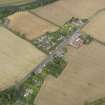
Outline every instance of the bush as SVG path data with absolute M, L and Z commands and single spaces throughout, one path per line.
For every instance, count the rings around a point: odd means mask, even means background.
M 90 44 L 91 42 L 92 40 L 93 42 L 93 38 L 89 35 L 87 34 L 83 34 L 83 35 L 79 37 L 84 41 L 84 44 Z
M 51 3 L 55 1 L 58 1 L 56 0 L 37 0 L 34 2 L 25 4 L 17 6 L 10 6 L 4 7 L 0 7 L 0 19 L 2 19 L 20 10 L 27 10 L 37 8 L 37 7 Z
M 64 59 L 60 57 L 55 57 L 53 61 L 49 62 L 46 67 L 48 71 L 48 73 L 54 76 L 54 77 L 58 77 L 62 72 L 64 68 L 66 65 L 66 61 L 64 61 Z

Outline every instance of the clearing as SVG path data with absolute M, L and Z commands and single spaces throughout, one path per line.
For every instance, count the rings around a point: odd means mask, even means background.
M 56 30 L 59 28 L 43 20 L 38 17 L 33 15 L 30 13 L 26 11 L 27 12 L 18 12 L 8 17 L 9 21 L 8 27 L 13 30 L 21 33 L 25 35 L 27 39 L 31 40 L 41 35 L 42 35 L 47 32 L 51 32 Z
M 87 46 L 83 46 L 82 48 L 78 49 L 76 49 L 72 47 L 68 47 L 68 51 L 67 58 L 69 61 L 68 65 L 67 66 L 61 75 L 57 79 L 51 78 L 50 77 L 45 80 L 44 84 L 41 89 L 35 101 L 36 105 L 82 105 L 85 103 L 83 102 L 94 100 L 97 98 L 99 98 L 105 95 L 105 63 L 104 65 L 105 59 L 105 48 L 99 44 L 95 42 L 93 42 Z
M 36 9 L 32 10 L 32 12 L 38 14 L 38 15 L 43 17 L 59 25 L 62 25 L 63 24 L 72 17 L 75 16 L 73 17 L 86 18 L 92 15 L 98 10 L 105 7 L 105 0 L 60 0 L 56 2 L 43 7 L 40 7 Z
M 36 48 L 24 40 L 18 37 L 6 29 L 2 27 L 0 27 L 0 81 L 1 79 L 0 84 L 0 90 L 2 90 L 9 87 L 10 86 L 14 84 L 19 82 L 21 80 L 29 73 L 33 70 L 32 69 L 44 59 L 45 59 L 46 55 L 41 52 Z

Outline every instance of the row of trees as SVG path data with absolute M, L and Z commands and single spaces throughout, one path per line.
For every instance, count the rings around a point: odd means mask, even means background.
M 46 66 L 41 73 L 35 75 L 33 72 L 30 77 L 20 85 L 19 86 L 15 86 L 8 88 L 8 89 L 1 92 L 0 93 L 0 105 L 34 105 L 35 98 L 37 95 L 47 75 L 51 74 L 52 75 L 56 77 L 58 77 L 61 73 L 66 65 L 66 61 L 61 57 L 54 57 L 54 59 L 46 65 Z
M 58 1 L 56 0 L 36 0 L 31 3 L 23 4 L 24 5 L 12 6 L 14 5 L 4 7 L 0 7 L 0 19 L 2 19 L 16 12 L 17 11 L 22 11 L 31 9 L 36 8 L 40 6 L 43 6 L 47 4 L 51 3 L 55 1 Z

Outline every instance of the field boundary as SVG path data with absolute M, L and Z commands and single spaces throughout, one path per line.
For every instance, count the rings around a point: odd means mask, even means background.
M 35 16 L 51 24 L 57 27 L 61 28 L 62 27 L 54 22 L 50 21 L 50 20 L 43 17 L 34 12 L 30 11 L 28 12 Z
M 105 46 L 105 43 L 95 38 L 94 37 L 94 41 L 102 45 L 103 46 Z
M 89 21 L 93 20 L 93 18 L 94 18 L 102 12 L 105 12 L 105 7 L 103 8 L 102 8 L 96 11 L 93 15 L 88 18 Z

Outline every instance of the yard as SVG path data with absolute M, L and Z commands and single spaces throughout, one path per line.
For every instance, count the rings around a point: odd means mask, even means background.
M 16 83 L 20 82 L 20 80 L 21 80 L 37 66 L 37 64 L 39 64 L 44 58 L 45 60 L 46 55 L 41 52 L 36 48 L 24 40 L 18 37 L 6 29 L 2 27 L 0 27 L 0 57 L 1 61 L 0 59 L 0 90 L 3 90 Z
M 68 52 L 67 56 L 68 64 L 62 74 L 56 79 L 49 77 L 45 80 L 44 84 L 41 89 L 35 101 L 36 105 L 84 105 L 87 101 L 90 102 L 105 96 L 105 75 L 105 63 L 104 65 L 105 59 L 105 48 L 99 44 L 95 42 L 92 42 L 92 43 L 79 49 L 76 49 L 72 47 L 68 47 Z M 87 103 L 86 105 L 88 105 Z M 92 105 L 94 105 L 93 103 Z

